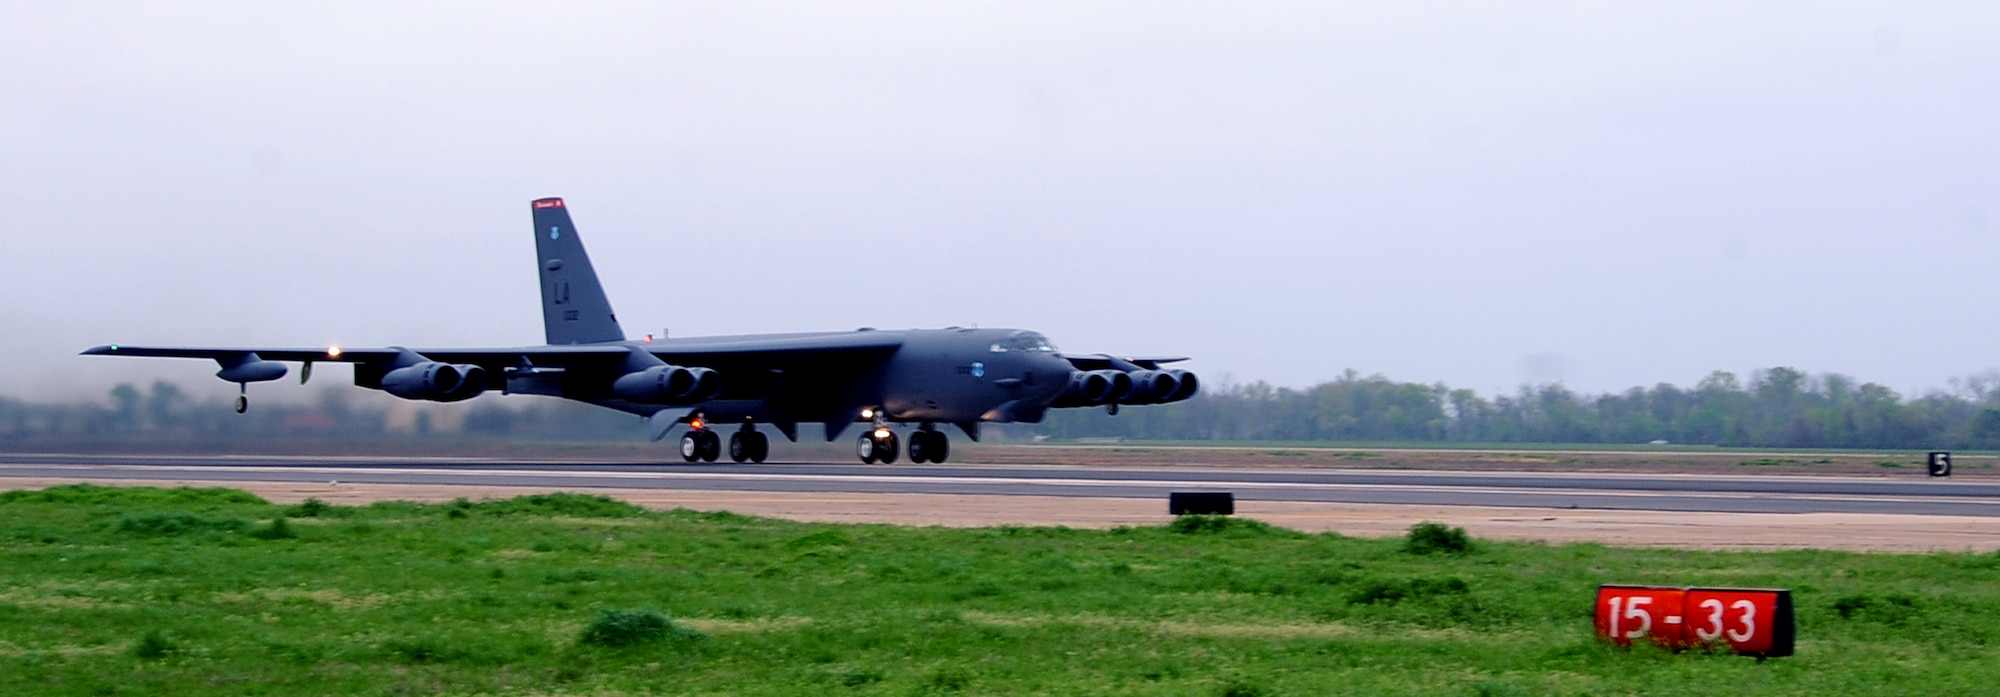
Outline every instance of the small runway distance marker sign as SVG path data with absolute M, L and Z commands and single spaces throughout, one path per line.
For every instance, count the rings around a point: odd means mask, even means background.
M 1796 632 L 1794 610 L 1789 589 L 1694 588 L 1617 585 L 1601 585 L 1598 591 L 1594 616 L 1597 635 L 1619 646 L 1630 646 L 1634 641 L 1648 640 L 1667 648 L 1724 647 L 1738 654 L 1763 658 L 1793 655 Z

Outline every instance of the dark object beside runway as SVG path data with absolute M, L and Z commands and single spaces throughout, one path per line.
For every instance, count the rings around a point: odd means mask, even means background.
M 1234 515 L 1233 492 L 1171 492 L 1169 499 L 1169 512 L 1173 515 Z
M 1935 451 L 1928 453 L 1927 470 L 1931 477 L 1948 477 L 1951 473 L 1951 453 L 1944 451 Z

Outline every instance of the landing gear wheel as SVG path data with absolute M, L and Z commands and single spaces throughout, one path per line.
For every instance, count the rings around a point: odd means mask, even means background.
M 742 463 L 750 459 L 753 449 L 751 433 L 739 431 L 731 435 L 728 445 L 728 453 L 731 460 L 737 463 Z
M 900 447 L 899 440 L 894 433 L 890 432 L 878 442 L 879 459 L 882 464 L 892 464 L 896 461 Z
M 941 464 L 947 460 L 949 449 L 948 437 L 942 432 L 926 430 L 921 430 L 911 434 L 909 446 L 909 456 L 912 463 L 928 462 Z
M 236 413 L 241 414 L 246 413 L 248 405 L 247 396 L 240 395 L 235 399 L 234 409 Z
M 700 435 L 704 431 L 689 431 L 683 435 L 680 441 L 680 454 L 687 463 L 694 463 L 701 459 L 704 440 Z
M 700 458 L 706 462 L 714 462 L 720 457 L 722 448 L 721 439 L 719 435 L 713 431 L 705 430 L 701 432 L 703 436 L 703 451 Z
M 910 435 L 910 463 L 936 463 L 936 465 L 944 465 L 944 459 L 952 456 L 952 440 L 939 431 L 919 431 Z
M 876 441 L 871 434 L 864 434 L 859 437 L 857 444 L 857 454 L 864 464 L 874 464 L 878 458 Z
M 768 458 L 770 443 L 768 436 L 761 432 L 752 432 L 747 435 L 751 446 L 748 456 L 753 463 L 763 463 Z

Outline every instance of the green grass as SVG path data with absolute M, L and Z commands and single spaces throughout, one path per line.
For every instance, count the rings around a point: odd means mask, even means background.
M 1407 538 L 1371 540 L 1299 533 L 1240 518 L 1184 518 L 1171 525 L 1103 531 L 1017 527 L 966 530 L 802 524 L 719 513 L 649 512 L 602 498 L 565 494 L 434 505 L 275 506 L 238 491 L 74 487 L 0 494 L 0 695 L 425 694 L 767 694 L 1554 695 L 1979 694 L 2000 679 L 2000 557 L 1992 554 L 1874 555 L 1829 552 L 1723 553 L 1523 544 L 1469 539 L 1450 528 L 1426 525 Z M 1765 662 L 1720 654 L 1611 649 L 1593 639 L 1588 619 L 1595 586 L 1602 582 L 1792 587 L 1799 606 L 1799 655 Z

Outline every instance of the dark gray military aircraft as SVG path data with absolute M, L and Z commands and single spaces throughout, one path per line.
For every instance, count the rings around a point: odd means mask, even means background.
M 489 391 L 562 397 L 649 418 L 656 442 L 684 424 L 679 453 L 687 462 L 715 461 L 724 453 L 718 429 L 735 424 L 726 453 L 734 462 L 763 462 L 769 454 L 769 438 L 757 428 L 766 424 L 796 443 L 800 423 L 822 423 L 829 443 L 855 423 L 869 424 L 856 445 L 861 461 L 893 463 L 899 455 L 898 426 L 915 425 L 907 437 L 910 461 L 945 463 L 950 443 L 940 424 L 955 425 L 976 442 L 981 422 L 1039 422 L 1049 408 L 1143 405 L 1185 400 L 1199 389 L 1194 373 L 1160 367 L 1185 358 L 1061 354 L 1038 332 L 1004 329 L 881 330 L 628 340 L 620 326 L 561 198 L 544 198 L 531 202 L 547 345 L 526 347 L 453 349 L 97 346 L 84 355 L 203 358 L 219 363 L 218 378 L 240 384 L 235 410 L 247 410 L 247 383 L 278 380 L 288 373 L 285 361 L 300 362 L 302 384 L 318 361 L 352 363 L 355 384 L 412 400 L 456 403 Z

